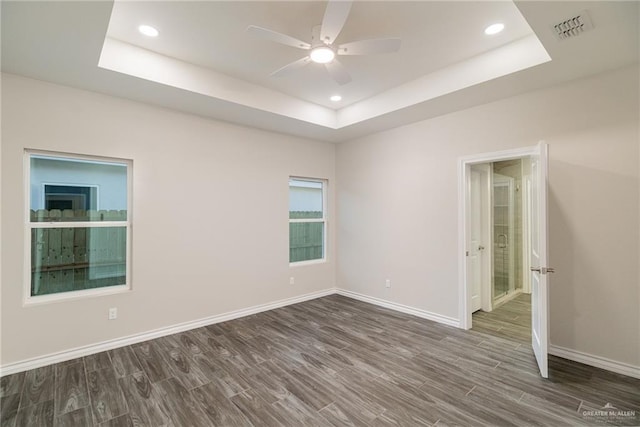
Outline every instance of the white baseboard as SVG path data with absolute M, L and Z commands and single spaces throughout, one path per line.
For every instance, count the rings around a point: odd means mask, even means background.
M 382 299 L 342 289 L 330 288 L 324 290 L 281 300 L 204 318 L 121 338 L 106 341 L 8 364 L 0 367 L 0 376 L 4 376 L 81 357 L 124 346 L 130 345 L 196 328 L 227 321 L 330 295 L 337 294 L 354 299 L 451 326 L 460 328 L 460 320 Z M 549 353 L 556 356 L 624 375 L 640 379 L 640 367 L 558 346 L 549 345 Z
M 461 322 L 457 319 L 445 316 L 427 311 L 382 299 L 342 289 L 337 289 L 336 293 L 344 296 L 390 309 L 400 312 L 412 315 L 447 325 L 459 328 Z
M 67 350 L 8 364 L 0 367 L 0 377 L 73 359 L 149 340 L 213 324 L 227 321 L 294 304 L 330 295 L 337 293 L 335 287 L 324 290 L 251 307 L 178 324 L 142 333 Z
M 549 354 L 563 358 L 613 372 L 640 379 L 640 367 L 613 360 L 606 358 L 585 353 L 575 350 L 553 345 L 549 345 Z
M 129 345 L 135 344 L 149 340 L 213 324 L 227 321 L 294 304 L 338 293 L 344 296 L 369 303 L 452 326 L 459 327 L 459 322 L 455 319 L 407 306 L 341 289 L 331 288 L 325 290 L 264 304 L 174 325 L 142 333 L 75 348 L 0 366 L 0 376 L 8 375 L 49 365 Z

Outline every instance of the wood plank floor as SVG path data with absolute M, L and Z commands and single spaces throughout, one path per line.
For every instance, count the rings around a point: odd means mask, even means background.
M 400 426 L 459 425 L 480 426 L 640 424 L 640 381 L 553 357 L 550 361 L 550 380 L 541 379 L 525 335 L 517 309 L 506 305 L 493 313 L 503 325 L 493 323 L 486 312 L 474 317 L 476 329 L 464 331 L 343 297 L 334 295 L 287 307 L 1 378 L 0 401 L 1 426 L 177 426 Z M 635 415 L 589 415 L 588 411 L 599 410 L 608 403 L 621 411 L 635 411 Z M 507 311 L 512 310 L 511 323 Z
M 531 343 L 531 298 L 530 294 L 520 294 L 512 300 L 502 305 L 490 312 L 477 311 L 473 316 L 473 327 L 474 331 L 484 332 L 493 336 L 525 344 Z

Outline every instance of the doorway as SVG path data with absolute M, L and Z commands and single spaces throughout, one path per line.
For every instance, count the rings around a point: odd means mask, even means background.
M 523 310 L 518 324 L 527 330 L 527 336 L 543 377 L 547 377 L 548 317 L 548 273 L 554 271 L 547 266 L 547 209 L 546 205 L 548 148 L 542 141 L 537 147 L 471 156 L 460 159 L 459 168 L 459 242 L 462 249 L 460 253 L 460 310 L 461 328 L 472 329 L 474 312 L 499 314 L 506 313 L 514 321 L 513 310 Z
M 471 312 L 475 313 L 479 310 L 490 312 L 524 293 L 530 293 L 528 277 L 528 255 L 527 247 L 528 223 L 526 189 L 530 182 L 530 164 L 529 157 L 471 165 L 469 183 L 470 212 L 468 256 L 469 272 L 468 279 L 471 283 Z
M 527 205 L 527 194 L 524 190 L 530 181 L 531 170 L 529 157 L 494 162 L 490 164 L 492 172 L 492 190 L 491 195 L 492 212 L 491 231 L 493 238 L 492 255 L 492 296 L 491 305 L 493 310 L 523 294 L 530 294 L 528 283 L 528 254 L 525 243 L 528 232 L 528 211 L 524 209 Z

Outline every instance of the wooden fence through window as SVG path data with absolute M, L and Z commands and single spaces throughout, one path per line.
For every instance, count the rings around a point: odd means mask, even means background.
M 92 222 L 109 221 L 127 221 L 127 210 L 102 210 L 98 211 L 72 210 L 31 210 L 31 222 L 60 222 L 60 226 L 53 228 L 31 228 L 31 295 L 33 296 L 126 284 L 126 226 L 100 227 L 65 227 L 64 222 L 88 221 Z
M 289 231 L 290 249 L 290 262 L 296 262 L 323 258 L 324 222 L 312 222 L 310 223 L 290 223 Z M 321 218 L 323 213 L 319 211 L 290 211 L 290 219 L 298 219 Z

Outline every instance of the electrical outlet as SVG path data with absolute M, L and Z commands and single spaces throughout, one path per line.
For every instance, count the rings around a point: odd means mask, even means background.
M 118 314 L 117 308 L 115 307 L 111 308 L 110 308 L 108 312 L 108 318 L 109 320 L 113 320 L 117 318 Z
M 290 285 L 294 285 L 295 283 L 295 279 L 294 277 L 290 277 L 289 281 Z
M 388 288 L 392 287 L 391 286 L 391 282 L 390 279 L 386 279 L 385 283 L 385 287 Z

